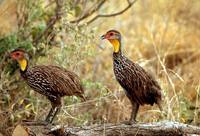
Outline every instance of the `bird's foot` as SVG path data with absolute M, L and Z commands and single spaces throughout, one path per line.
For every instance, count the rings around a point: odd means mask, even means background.
M 27 125 L 32 126 L 44 126 L 51 125 L 49 122 L 45 121 L 40 121 L 26 120 L 22 120 L 22 122 L 23 124 L 29 126 Z
M 122 123 L 128 125 L 138 124 L 137 123 L 137 121 L 135 120 L 131 120 L 127 121 L 123 121 Z

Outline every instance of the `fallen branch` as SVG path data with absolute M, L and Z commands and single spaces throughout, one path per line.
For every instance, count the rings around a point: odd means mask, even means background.
M 86 136 L 100 136 L 104 135 L 107 136 L 124 136 L 137 135 L 150 136 L 155 135 L 153 136 L 158 136 L 162 135 L 163 136 L 173 136 L 182 135 L 195 134 L 200 135 L 200 127 L 185 124 L 176 122 L 166 121 L 162 121 L 164 122 L 159 122 L 143 124 L 128 125 L 122 124 L 107 124 L 97 125 L 82 127 L 64 127 L 57 125 L 59 126 L 48 126 L 40 125 L 42 126 L 28 125 L 23 125 L 21 124 L 16 127 L 14 131 L 12 136 L 22 136 L 17 133 L 21 134 L 23 131 L 24 135 L 23 136 L 29 136 L 33 135 L 38 136 Z

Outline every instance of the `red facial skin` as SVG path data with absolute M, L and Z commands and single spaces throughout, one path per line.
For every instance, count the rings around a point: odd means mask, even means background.
M 15 60 L 20 60 L 24 58 L 24 53 L 20 51 L 14 51 L 16 52 L 12 52 L 10 55 L 11 58 Z
M 102 39 L 108 39 L 109 41 L 110 37 L 111 37 L 116 33 L 113 32 L 109 32 L 102 36 Z
M 110 39 L 110 37 L 111 37 L 116 33 L 112 32 L 110 32 L 106 34 L 106 39 Z

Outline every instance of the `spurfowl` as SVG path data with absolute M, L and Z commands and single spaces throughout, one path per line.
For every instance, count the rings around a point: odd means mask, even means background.
M 148 104 L 153 105 L 154 103 L 158 105 L 159 108 L 162 112 L 161 101 L 161 88 L 156 80 L 147 72 L 140 66 L 136 63 L 133 62 L 123 55 L 122 51 L 121 50 L 121 35 L 118 31 L 114 30 L 111 30 L 101 37 L 102 40 L 106 39 L 112 44 L 114 49 L 113 56 L 114 73 L 117 80 L 122 87 L 125 91 L 126 96 L 128 97 L 132 105 L 132 111 L 130 119 L 127 123 L 127 124 L 131 124 L 136 123 L 136 116 L 138 112 L 140 104 L 141 105 Z
M 30 68 L 28 64 L 28 55 L 24 50 L 20 49 L 16 49 L 10 53 L 10 57 L 18 62 L 20 68 L 20 72 L 22 77 L 33 90 L 45 96 L 50 100 L 52 107 L 47 116 L 45 122 L 50 123 L 51 123 L 61 107 L 61 97 L 66 96 L 71 96 L 73 95 L 78 96 L 84 100 L 85 100 L 83 87 L 81 85 L 79 77 L 74 73 L 63 68 L 57 66 L 49 65 L 48 66 L 42 65 L 34 66 Z

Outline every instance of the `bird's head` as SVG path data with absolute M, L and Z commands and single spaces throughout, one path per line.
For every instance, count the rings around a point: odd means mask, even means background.
M 10 52 L 10 57 L 14 60 L 15 60 L 19 63 L 20 67 L 21 70 L 24 71 L 26 70 L 27 66 L 27 53 L 22 49 L 15 49 L 14 51 Z
M 119 32 L 115 30 L 109 30 L 106 34 L 102 35 L 101 38 L 102 40 L 107 39 L 113 46 L 115 54 L 116 52 L 117 54 L 120 50 L 120 48 L 121 44 L 120 46 L 121 42 L 121 36 L 120 32 Z

